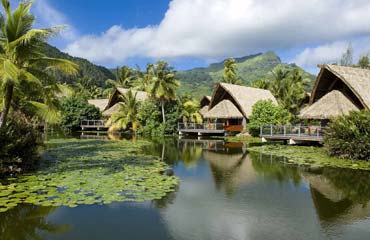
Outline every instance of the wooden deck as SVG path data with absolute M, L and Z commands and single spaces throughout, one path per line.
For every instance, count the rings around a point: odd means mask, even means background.
M 297 126 L 289 125 L 269 125 L 267 126 L 261 126 L 260 132 L 260 136 L 264 142 L 269 141 L 274 141 L 281 140 L 286 141 L 290 144 L 305 143 L 322 143 L 325 131 L 325 127 L 317 126 L 309 126 L 295 125 Z
M 106 130 L 110 127 L 108 126 L 106 126 L 107 121 L 105 120 L 82 120 L 80 126 L 83 131 L 88 130 L 96 130 L 100 131 L 102 130 Z
M 192 135 L 197 134 L 198 136 L 207 135 L 225 135 L 226 131 L 224 128 L 224 124 L 216 123 L 205 124 L 189 123 L 178 123 L 178 127 L 179 135 L 182 135 L 187 134 Z

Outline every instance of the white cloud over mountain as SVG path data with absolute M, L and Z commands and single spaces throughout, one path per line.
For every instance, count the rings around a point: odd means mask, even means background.
M 359 37 L 370 36 L 370 1 L 366 0 L 283 0 L 279 1 L 273 0 L 172 0 L 162 21 L 157 25 L 141 28 L 125 29 L 120 26 L 113 26 L 104 33 L 79 36 L 73 38 L 64 50 L 73 55 L 87 58 L 95 62 L 103 64 L 117 64 L 122 63 L 129 58 L 138 57 L 161 58 L 169 59 L 173 58 L 192 57 L 204 59 L 222 58 L 228 56 L 237 56 L 269 50 L 285 50 L 310 46 L 321 46 L 306 49 L 295 58 L 299 64 L 307 65 L 333 59 L 343 50 L 343 46 L 346 40 Z

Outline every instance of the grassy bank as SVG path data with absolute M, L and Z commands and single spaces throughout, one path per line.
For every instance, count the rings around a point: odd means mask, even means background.
M 370 162 L 362 161 L 361 160 L 355 161 L 347 159 L 342 159 L 328 156 L 326 149 L 323 147 L 297 146 L 286 145 L 278 144 L 264 144 L 260 146 L 249 146 L 247 151 L 271 155 L 282 158 L 282 159 L 291 164 L 314 166 L 323 167 L 334 167 L 354 169 L 370 170 Z M 261 140 L 258 138 L 246 137 L 229 137 L 226 141 L 235 142 L 244 142 L 248 144 L 253 143 L 261 143 Z

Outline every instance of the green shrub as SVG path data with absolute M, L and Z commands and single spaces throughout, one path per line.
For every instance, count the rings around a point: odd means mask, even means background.
M 260 132 L 260 126 L 264 125 L 273 124 L 284 124 L 289 122 L 290 114 L 288 111 L 279 106 L 277 106 L 270 100 L 260 100 L 253 106 L 252 113 L 250 117 L 250 121 L 248 125 L 248 133 L 255 137 L 259 136 Z
M 7 162 L 12 162 L 12 160 L 17 160 L 31 159 L 31 157 L 35 155 L 39 141 L 39 135 L 36 129 L 27 121 L 25 117 L 19 114 L 14 114 L 9 117 L 5 128 L 0 129 L 0 161 Z
M 343 116 L 338 118 L 334 120 L 330 123 L 325 135 L 324 140 L 325 145 L 328 151 L 331 156 L 335 156 L 343 158 L 363 160 L 370 160 L 370 111 L 362 111 L 360 112 L 352 112 L 347 116 Z
M 61 126 L 63 130 L 70 131 L 76 131 L 80 129 L 80 124 L 82 120 L 97 120 L 101 119 L 101 114 L 100 110 L 96 107 L 88 103 L 86 99 L 76 96 L 71 97 L 62 99 L 61 106 L 62 113 Z

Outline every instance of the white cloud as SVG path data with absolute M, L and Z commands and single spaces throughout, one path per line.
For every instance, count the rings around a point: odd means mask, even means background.
M 304 68 L 314 69 L 317 64 L 332 63 L 339 61 L 342 55 L 347 48 L 349 43 L 352 45 L 354 54 L 354 64 L 358 61 L 359 57 L 370 53 L 370 37 L 361 37 L 351 41 L 337 41 L 330 43 L 321 45 L 314 47 L 306 48 L 300 53 L 291 61 Z
M 42 27 L 46 27 L 63 26 L 65 27 L 60 34 L 60 35 L 64 40 L 68 41 L 72 41 L 76 39 L 78 35 L 76 30 L 69 22 L 66 16 L 62 13 L 57 10 L 46 1 L 48 0 L 37 0 L 34 4 L 32 10 L 36 17 L 36 21 L 38 26 Z
M 142 28 L 126 29 L 119 26 L 113 26 L 105 32 L 98 35 L 82 36 L 67 46 L 64 50 L 73 55 L 84 57 L 96 62 L 105 64 L 120 63 L 131 57 L 165 58 L 196 57 L 206 59 L 242 55 L 273 49 L 289 49 L 295 47 L 302 47 L 308 44 L 313 45 L 336 41 L 357 36 L 365 36 L 370 34 L 370 0 L 313 0 L 309 1 L 303 0 L 267 0 L 263 1 L 253 0 L 173 0 L 163 19 L 159 25 Z

